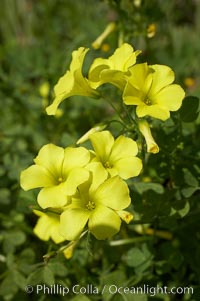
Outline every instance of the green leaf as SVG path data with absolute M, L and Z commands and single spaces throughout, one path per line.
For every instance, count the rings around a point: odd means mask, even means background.
M 8 298 L 3 300 L 12 300 L 12 298 L 10 298 L 16 294 L 18 290 L 18 286 L 17 285 L 13 280 L 13 278 L 12 271 L 9 271 L 9 272 L 2 282 L 0 286 L 0 295 L 4 296 L 4 298 Z
M 14 231 L 8 232 L 6 233 L 5 238 L 3 244 L 3 248 L 6 253 L 10 253 L 14 252 L 15 248 L 20 245 L 24 243 L 26 239 L 26 236 L 24 232 L 15 230 Z
M 55 282 L 54 275 L 51 269 L 47 266 L 39 268 L 38 269 L 31 273 L 29 277 L 27 279 L 27 284 L 30 285 L 34 285 L 32 286 L 39 284 L 44 283 L 50 286 L 51 284 L 52 286 Z
M 184 168 L 183 167 L 184 177 L 185 183 L 189 185 L 190 186 L 194 187 L 198 187 L 198 181 L 194 176 L 188 169 Z
M 10 196 L 10 192 L 9 190 L 5 188 L 1 188 L 0 191 L 0 204 L 5 205 L 9 204 L 10 202 L 11 197 Z
M 127 265 L 132 267 L 136 267 L 140 265 L 146 260 L 146 256 L 145 255 L 140 249 L 135 247 L 135 248 L 130 249 L 127 254 L 126 261 Z
M 55 275 L 57 275 L 61 277 L 65 277 L 68 273 L 68 271 L 66 267 L 63 263 L 57 261 L 57 260 L 55 261 L 51 260 L 53 261 L 49 263 L 49 266 Z
M 151 263 L 153 256 L 148 249 L 146 244 L 143 244 L 141 248 L 137 248 L 137 247 L 132 248 L 128 251 L 126 256 L 125 259 L 126 264 L 131 267 L 134 267 L 137 274 L 139 274 L 146 270 L 151 264 Z
M 134 183 L 134 186 L 138 193 L 141 194 L 145 192 L 145 191 L 152 190 L 159 194 L 163 194 L 164 193 L 164 189 L 162 185 L 157 183 L 145 183 L 141 182 L 139 183 Z
M 184 207 L 178 210 L 176 209 L 172 208 L 172 211 L 174 209 L 174 213 L 176 213 L 176 212 L 182 217 L 183 217 L 188 214 L 190 210 L 190 206 L 189 202 L 186 202 Z
M 199 187 L 186 187 L 188 188 L 183 188 L 181 191 L 184 197 L 187 198 L 191 197 L 194 193 L 195 192 L 200 189 Z
M 187 122 L 191 122 L 197 119 L 199 112 L 199 98 L 194 96 L 188 96 L 184 98 L 182 106 L 180 109 L 180 116 L 182 121 Z
M 17 286 L 23 290 L 25 289 L 26 285 L 26 279 L 19 271 L 15 270 L 12 271 L 13 275 L 13 278 L 14 282 Z

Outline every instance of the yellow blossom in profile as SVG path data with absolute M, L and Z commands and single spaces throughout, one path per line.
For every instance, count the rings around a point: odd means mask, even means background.
M 146 142 L 147 148 L 147 152 L 156 154 L 157 153 L 159 152 L 159 148 L 152 135 L 151 130 L 147 121 L 143 120 L 139 121 L 139 129 L 142 134 L 144 137 Z
M 124 179 L 129 179 L 127 178 L 138 176 L 141 171 L 142 167 L 142 163 L 141 159 L 137 158 L 138 149 L 137 144 L 133 139 L 126 137 L 122 135 L 115 140 L 111 133 L 108 131 L 103 131 L 101 132 L 92 133 L 89 137 L 90 140 L 94 149 L 93 157 L 92 161 L 102 162 L 101 163 L 104 168 L 111 177 L 117 175 Z
M 77 50 L 72 52 L 72 61 L 70 65 L 70 70 L 67 70 L 65 74 L 60 78 L 58 82 L 55 86 L 54 89 L 55 97 L 52 104 L 47 107 L 46 111 L 48 115 L 55 115 L 58 107 L 61 102 L 65 99 L 71 96 L 76 95 L 86 96 L 93 97 L 95 98 L 99 96 L 99 93 L 93 89 L 92 88 L 87 78 L 85 78 L 82 74 L 82 67 L 84 59 L 86 54 L 89 49 L 83 48 L 85 47 L 81 47 Z
M 40 238 L 42 240 L 47 241 L 51 238 L 56 244 L 63 242 L 65 239 L 60 233 L 60 215 L 55 213 L 45 213 L 38 210 L 34 210 L 34 213 L 39 216 L 39 218 L 36 225 L 33 230 L 34 234 Z
M 108 59 L 100 58 L 96 58 L 93 62 L 89 70 L 88 78 L 93 88 L 96 88 L 105 83 L 111 83 L 121 89 L 123 89 L 125 85 L 126 81 L 124 77 L 124 73 L 127 73 L 129 68 L 135 64 L 137 56 L 142 52 L 138 50 L 136 52 L 131 45 L 127 43 L 125 43 L 115 50 L 115 52 Z
M 87 167 L 90 169 L 91 175 L 87 182 L 79 185 L 76 194 L 72 196 L 70 204 L 66 206 L 64 211 L 60 217 L 60 230 L 65 239 L 71 241 L 79 239 L 81 234 L 87 225 L 89 231 L 98 239 L 101 240 L 107 239 L 119 232 L 121 224 L 121 219 L 118 213 L 130 205 L 131 200 L 129 194 L 129 190 L 127 185 L 120 177 L 116 176 L 112 178 L 107 178 L 107 173 L 99 162 L 93 162 Z
M 89 176 L 89 172 L 84 168 L 90 160 L 90 154 L 88 150 L 82 147 L 75 148 L 69 147 L 65 148 L 59 147 L 53 144 L 47 144 L 42 147 L 39 152 L 37 157 L 34 160 L 35 164 L 21 172 L 20 180 L 21 186 L 25 191 L 34 188 L 42 188 L 39 193 L 37 200 L 40 207 L 44 209 L 49 207 L 56 208 L 64 206 L 68 203 L 68 196 L 72 195 L 76 192 L 77 186 L 87 180 Z
M 174 73 L 170 67 L 163 65 L 154 65 L 148 66 L 146 63 L 135 65 L 129 68 L 130 73 L 127 77 L 127 83 L 123 95 L 123 100 L 126 105 L 137 105 L 136 111 L 137 117 L 143 117 L 148 115 L 152 117 L 164 120 L 168 119 L 170 116 L 170 111 L 177 111 L 181 107 L 182 103 L 185 93 L 181 86 L 173 83 L 175 78 Z

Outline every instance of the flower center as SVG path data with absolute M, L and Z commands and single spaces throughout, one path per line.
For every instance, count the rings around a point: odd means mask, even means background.
M 59 183 L 63 182 L 63 178 L 61 177 L 60 176 L 57 180 L 58 184 Z
M 95 209 L 95 203 L 94 202 L 90 200 L 86 206 L 86 207 L 88 210 L 92 210 Z
M 152 103 L 150 99 L 148 98 L 147 97 L 144 101 L 146 105 L 152 105 Z
M 109 161 L 107 161 L 104 163 L 104 167 L 107 168 L 112 168 L 112 167 Z

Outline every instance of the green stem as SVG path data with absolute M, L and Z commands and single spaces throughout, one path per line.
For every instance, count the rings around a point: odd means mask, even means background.
M 152 240 L 153 238 L 154 237 L 146 236 L 144 237 L 140 237 L 125 239 L 118 240 L 114 241 L 110 241 L 109 244 L 111 246 L 118 246 L 126 244 L 129 244 L 141 242 L 148 240 Z

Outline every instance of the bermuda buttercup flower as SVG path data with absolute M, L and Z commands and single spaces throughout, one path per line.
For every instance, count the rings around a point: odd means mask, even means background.
M 33 230 L 34 234 L 40 238 L 42 240 L 47 241 L 51 238 L 55 243 L 60 243 L 64 241 L 65 239 L 64 237 L 60 235 L 59 230 L 60 232 L 60 215 L 55 213 L 45 213 L 38 210 L 34 210 L 34 213 L 39 216 L 39 218 L 36 225 Z
M 57 109 L 60 103 L 65 99 L 71 96 L 75 95 L 79 95 L 93 97 L 95 98 L 99 96 L 99 93 L 93 89 L 92 88 L 87 78 L 85 78 L 82 74 L 82 67 L 84 59 L 86 54 L 89 49 L 88 49 L 81 47 L 77 50 L 72 52 L 72 61 L 70 66 L 70 70 L 66 71 L 66 73 L 59 79 L 58 83 L 54 86 L 55 99 L 54 99 L 52 104 L 46 108 L 46 111 L 48 115 L 55 115 Z
M 151 130 L 147 121 L 143 120 L 142 120 L 138 122 L 140 132 L 141 132 L 145 139 L 147 147 L 147 152 L 156 154 L 157 153 L 159 152 L 159 148 L 152 135 Z
M 125 85 L 126 81 L 124 77 L 124 73 L 128 72 L 128 68 L 136 63 L 136 59 L 140 52 L 139 50 L 135 51 L 131 45 L 125 43 L 115 50 L 114 54 L 107 59 L 101 58 L 96 58 L 93 62 L 90 68 L 88 77 L 94 89 L 105 83 L 111 83 L 121 89 L 123 89 Z
M 76 148 L 68 147 L 64 149 L 53 144 L 48 144 L 43 146 L 34 160 L 35 164 L 22 171 L 20 180 L 21 182 L 21 187 L 25 190 L 44 187 L 39 192 L 37 200 L 40 206 L 43 208 L 53 207 L 53 208 L 65 206 L 68 201 L 68 196 L 73 195 L 76 191 L 77 186 L 87 180 L 89 176 L 89 172 L 84 167 L 90 160 L 90 154 L 88 150 L 82 147 Z
M 101 162 L 102 165 L 106 170 L 110 176 L 119 175 L 121 178 L 126 179 L 133 177 L 138 176 L 142 168 L 142 161 L 136 157 L 138 150 L 137 143 L 133 139 L 126 137 L 122 135 L 115 140 L 111 133 L 108 131 L 104 131 L 100 132 L 97 132 L 90 135 L 89 138 L 91 142 L 94 149 L 94 154 L 93 152 L 94 158 L 91 160 Z
M 136 112 L 139 117 L 143 117 L 147 115 L 158 119 L 165 120 L 170 117 L 170 111 L 177 111 L 181 107 L 182 103 L 185 93 L 181 86 L 176 84 L 172 84 L 175 78 L 174 73 L 170 67 L 163 65 L 154 65 L 148 66 L 146 62 L 142 64 L 138 64 L 130 68 L 129 69 L 130 73 L 127 77 L 127 83 L 123 95 L 123 100 L 126 105 L 137 105 Z
M 64 236 L 66 240 L 77 240 L 87 225 L 89 230 L 96 238 L 101 240 L 109 238 L 116 234 L 120 229 L 121 221 L 120 217 L 124 208 L 128 207 L 131 201 L 129 195 L 129 190 L 127 184 L 117 176 L 107 179 L 107 173 L 100 163 L 95 162 L 88 165 L 91 173 L 91 177 L 87 182 L 80 185 L 79 186 L 75 195 L 71 197 L 71 204 L 65 207 L 65 211 L 60 215 L 60 233 Z M 131 219 L 130 217 L 127 221 L 128 223 Z M 120 214 L 117 214 L 119 210 Z

